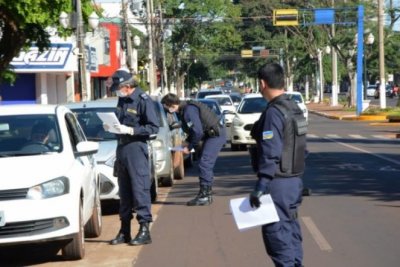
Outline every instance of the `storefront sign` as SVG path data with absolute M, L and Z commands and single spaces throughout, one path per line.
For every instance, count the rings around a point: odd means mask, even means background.
M 19 55 L 12 60 L 11 64 L 14 68 L 16 72 L 31 72 L 58 71 L 77 71 L 76 57 L 72 51 L 73 47 L 71 43 L 63 43 L 59 44 L 53 43 L 48 50 L 41 52 L 39 51 L 38 47 L 33 46 L 27 51 L 21 51 Z

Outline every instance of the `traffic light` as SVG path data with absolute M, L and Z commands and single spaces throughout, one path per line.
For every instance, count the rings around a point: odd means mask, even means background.
M 278 10 L 273 10 L 273 25 L 276 26 L 295 26 L 299 25 L 298 10 L 296 9 L 276 9 Z

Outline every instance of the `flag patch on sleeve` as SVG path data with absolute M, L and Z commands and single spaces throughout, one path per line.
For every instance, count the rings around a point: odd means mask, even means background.
M 270 139 L 274 138 L 273 137 L 273 131 L 264 131 L 262 134 L 262 136 L 263 140 Z

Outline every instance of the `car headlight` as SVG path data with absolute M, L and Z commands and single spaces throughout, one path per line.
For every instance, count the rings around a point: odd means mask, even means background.
M 158 150 L 162 149 L 163 147 L 163 142 L 161 140 L 157 140 L 157 139 L 153 141 L 152 144 L 153 149 Z
M 105 165 L 110 167 L 113 168 L 116 160 L 116 156 L 115 155 L 111 157 L 106 161 L 105 161 L 104 165 L 105 163 Z
M 68 178 L 64 177 L 60 177 L 32 187 L 28 190 L 27 197 L 28 199 L 32 199 L 34 200 L 50 198 L 55 197 L 69 193 L 69 182 Z
M 238 126 L 243 126 L 244 124 L 244 122 L 237 116 L 235 116 L 232 121 L 232 125 L 235 126 L 240 127 Z

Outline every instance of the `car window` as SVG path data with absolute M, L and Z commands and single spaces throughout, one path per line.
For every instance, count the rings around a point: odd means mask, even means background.
M 78 121 L 75 116 L 71 113 L 67 113 L 65 117 L 71 143 L 73 150 L 76 151 L 76 147 L 78 143 L 86 140 L 86 138 L 83 131 L 80 126 Z
M 211 95 L 215 95 L 222 94 L 222 91 L 199 91 L 197 94 L 196 98 L 198 99 L 202 99 L 206 97 L 204 96 Z
M 297 103 L 303 103 L 301 95 L 295 94 L 290 94 L 289 92 L 288 96 L 289 94 L 289 98 L 293 100 Z
M 230 95 L 231 98 L 234 103 L 237 103 L 241 101 L 241 97 L 238 95 Z
M 106 108 L 106 107 L 94 108 L 73 108 L 71 109 L 77 118 L 88 140 L 98 141 L 105 140 L 114 140 L 118 137 L 113 133 L 104 130 L 103 123 L 96 113 L 101 112 L 117 112 L 115 107 Z
M 0 156 L 8 156 L 32 154 L 42 154 L 48 152 L 59 152 L 62 150 L 60 133 L 55 114 L 39 114 L 37 115 L 14 115 L 0 116 Z
M 162 105 L 158 103 L 160 102 L 154 101 L 153 101 L 155 108 L 156 112 L 160 125 L 160 127 L 166 127 L 165 122 L 162 117 L 164 115 L 166 116 L 162 106 Z
M 262 97 L 257 97 L 255 98 L 247 98 L 243 99 L 238 109 L 238 113 L 245 113 L 243 114 L 250 113 L 260 113 L 264 111 L 267 106 L 267 101 Z
M 225 97 L 227 98 L 223 97 L 212 97 L 209 99 L 213 99 L 217 101 L 219 105 L 222 105 L 229 106 L 233 105 L 230 99 L 231 98 Z

